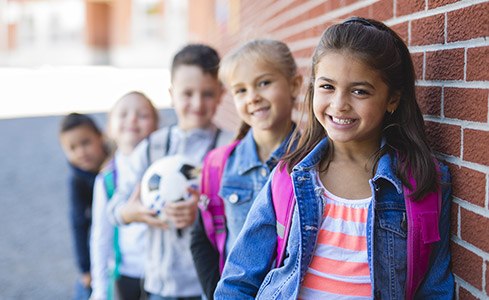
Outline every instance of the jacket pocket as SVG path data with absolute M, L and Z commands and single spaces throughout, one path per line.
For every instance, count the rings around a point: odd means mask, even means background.
M 251 188 L 247 189 L 242 187 L 224 186 L 221 189 L 220 194 L 221 198 L 225 200 L 226 204 L 237 205 L 243 205 L 253 200 L 253 191 Z
M 406 239 L 407 237 L 407 228 L 408 222 L 405 207 L 403 204 L 387 203 L 389 204 L 381 204 L 376 207 L 376 218 L 380 229 L 390 232 L 401 238 Z

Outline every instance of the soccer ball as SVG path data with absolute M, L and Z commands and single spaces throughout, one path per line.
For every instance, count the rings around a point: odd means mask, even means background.
M 141 183 L 141 201 L 145 207 L 155 210 L 160 218 L 165 219 L 162 210 L 166 203 L 180 201 L 186 199 L 188 196 L 187 188 L 190 186 L 196 186 L 197 180 L 196 168 L 190 164 L 188 159 L 181 155 L 174 155 L 165 157 L 156 161 L 147 169 L 142 178 Z

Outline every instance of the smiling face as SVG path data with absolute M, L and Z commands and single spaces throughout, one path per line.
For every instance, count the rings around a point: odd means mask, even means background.
M 291 115 L 294 99 L 299 93 L 301 81 L 299 75 L 289 80 L 280 72 L 268 64 L 262 63 L 248 63 L 239 64 L 231 75 L 228 81 L 230 90 L 239 115 L 243 121 L 252 127 L 255 135 L 267 131 L 273 131 L 280 132 L 284 129 L 289 130 L 291 121 Z
M 315 73 L 313 104 L 314 115 L 326 131 L 329 137 L 334 143 L 370 145 L 377 148 L 381 140 L 382 124 L 386 112 L 393 112 L 397 107 L 399 102 L 398 97 L 390 96 L 389 89 L 378 73 L 361 61 L 358 57 L 351 53 L 343 51 L 344 52 L 331 52 L 324 55 L 316 66 Z
M 118 102 L 110 114 L 109 131 L 110 137 L 114 139 L 118 147 L 124 152 L 131 152 L 137 144 L 157 128 L 157 120 L 154 108 L 146 98 L 141 95 L 136 93 L 132 93 L 125 96 Z
M 60 136 L 60 143 L 69 162 L 80 169 L 85 171 L 94 172 L 98 172 L 101 165 L 105 159 L 106 155 L 103 139 L 101 135 L 88 126 L 82 125 L 66 131 L 62 132 Z
M 217 78 L 208 73 L 204 73 L 200 67 L 193 65 L 180 65 L 174 72 L 172 80 L 172 85 L 170 92 L 172 98 L 172 102 L 178 117 L 179 127 L 183 130 L 189 130 L 199 128 L 204 128 L 210 125 L 213 117 L 220 102 L 222 91 L 221 85 Z

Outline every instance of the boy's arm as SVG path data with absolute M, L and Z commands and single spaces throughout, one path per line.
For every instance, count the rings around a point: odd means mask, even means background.
M 105 299 L 107 294 L 107 288 L 109 283 L 110 271 L 108 265 L 109 257 L 113 256 L 113 249 L 112 251 L 114 226 L 108 222 L 105 212 L 108 201 L 106 191 L 104 185 L 104 179 L 102 174 L 99 174 L 95 179 L 92 210 L 92 220 L 90 244 L 91 269 L 92 281 L 92 292 L 91 299 Z
M 219 282 L 214 295 L 214 299 L 253 299 L 255 298 L 264 279 L 272 267 L 277 242 L 276 219 L 271 196 L 271 179 L 273 176 L 273 170 L 267 183 L 257 196 L 249 212 L 243 227 L 234 245 L 227 258 L 221 279 Z
M 435 244 L 431 256 L 431 263 L 430 268 L 419 288 L 414 299 L 453 299 L 454 295 L 454 278 L 450 268 L 451 255 L 449 250 L 450 236 L 450 211 L 452 198 L 450 186 L 442 187 L 442 199 L 441 214 L 439 224 L 440 236 L 441 240 Z M 450 175 L 446 166 L 440 166 L 443 175 L 442 182 L 450 184 Z
M 213 295 L 220 277 L 219 266 L 219 253 L 212 245 L 207 237 L 202 220 L 200 212 L 191 233 L 191 243 L 190 247 L 194 263 L 201 285 L 208 300 L 213 300 Z
M 92 196 L 90 192 L 91 187 L 88 187 L 85 182 L 74 177 L 70 178 L 70 202 L 71 200 L 70 214 L 72 233 L 75 251 L 78 266 L 81 273 L 90 273 L 89 241 L 88 243 L 89 236 L 90 220 L 90 204 Z

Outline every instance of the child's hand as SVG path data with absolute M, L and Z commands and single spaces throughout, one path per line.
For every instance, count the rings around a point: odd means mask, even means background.
M 90 287 L 91 283 L 91 277 L 90 273 L 82 273 L 81 276 L 80 280 L 83 286 L 86 288 Z
M 147 224 L 151 226 L 158 227 L 165 229 L 169 227 L 166 221 L 158 218 L 156 211 L 144 207 L 140 200 L 140 185 L 138 185 L 132 194 L 127 202 L 121 207 L 120 212 L 124 223 L 128 224 L 134 222 L 142 222 Z
M 199 191 L 195 188 L 189 187 L 187 190 L 190 196 L 189 198 L 183 201 L 173 202 L 167 203 L 165 206 L 165 212 L 167 216 L 173 223 L 177 229 L 181 229 L 189 226 L 193 224 L 196 218 L 197 214 L 197 206 L 200 195 Z

